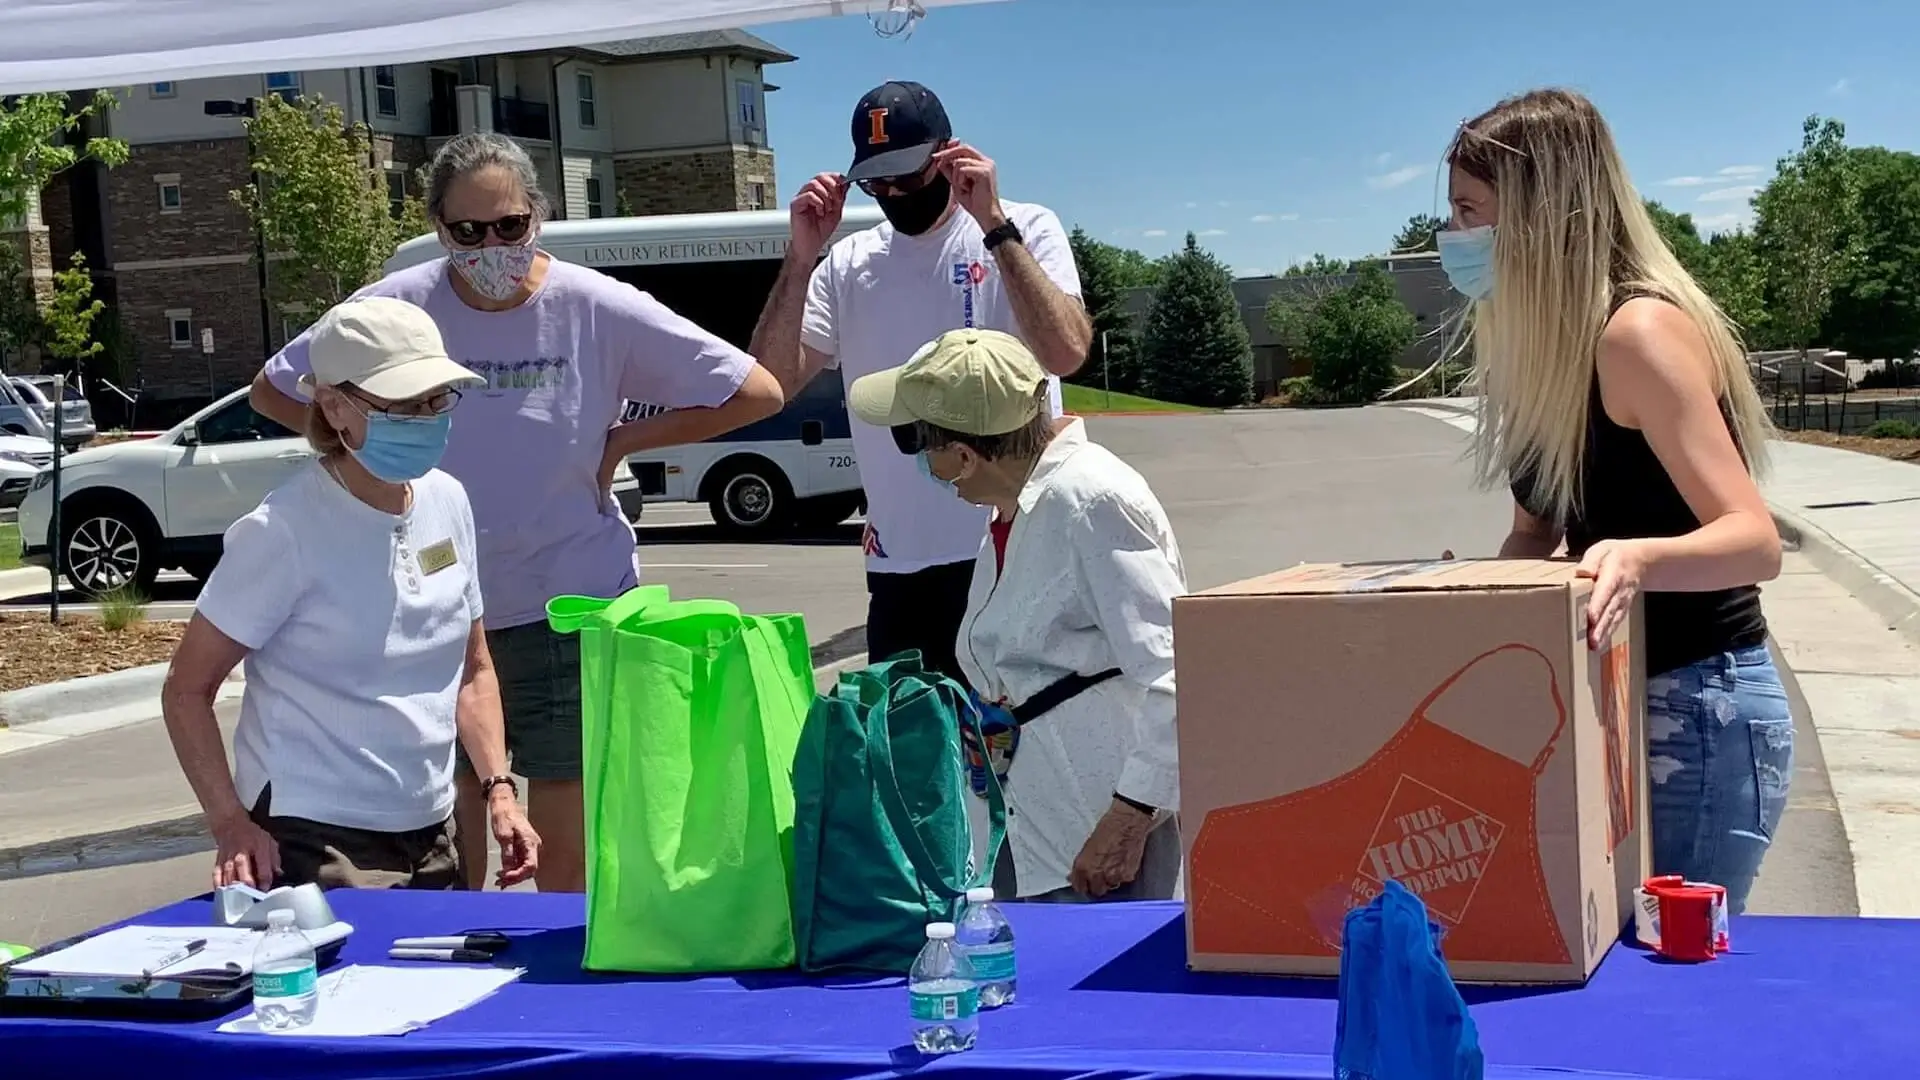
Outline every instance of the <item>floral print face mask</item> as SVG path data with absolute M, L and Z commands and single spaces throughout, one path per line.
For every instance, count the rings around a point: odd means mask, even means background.
M 447 244 L 448 257 L 453 267 L 476 292 L 489 300 L 504 301 L 513 298 L 524 285 L 538 252 L 534 237 L 529 237 L 524 243 L 465 249 Z

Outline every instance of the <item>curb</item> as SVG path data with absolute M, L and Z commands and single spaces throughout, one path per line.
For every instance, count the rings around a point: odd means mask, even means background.
M 169 664 L 160 663 L 104 674 L 27 687 L 0 695 L 0 720 L 12 731 L 34 728 L 34 734 L 64 737 L 93 733 L 151 718 L 153 704 L 162 692 Z M 231 700 L 244 690 L 244 678 L 237 667 L 222 687 L 216 700 Z
M 1920 594 L 1887 573 L 1824 530 L 1794 512 L 1769 504 L 1772 515 L 1783 540 L 1807 556 L 1818 570 L 1845 589 L 1887 623 L 1887 628 L 1920 646 Z
M 113 830 L 47 840 L 0 851 L 0 882 L 83 869 L 102 869 L 161 860 L 213 850 L 212 839 L 205 826 L 204 815 L 197 812 Z M 816 685 L 830 685 L 840 673 L 865 664 L 865 626 L 842 632 L 811 649 Z M 222 689 L 223 698 L 231 690 L 236 697 L 245 684 L 234 681 Z M 130 673 L 123 672 L 91 679 L 109 679 Z M 157 665 L 163 678 L 165 665 Z
M 1387 407 L 1418 410 L 1450 412 L 1456 415 L 1467 416 L 1475 415 L 1476 409 L 1472 406 L 1454 398 L 1436 398 L 1432 399 L 1399 399 L 1375 403 Z

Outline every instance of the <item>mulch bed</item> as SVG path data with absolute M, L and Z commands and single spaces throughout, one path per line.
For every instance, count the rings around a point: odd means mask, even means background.
M 1869 438 L 1858 435 L 1840 435 L 1819 431 L 1782 431 L 1777 433 L 1777 437 L 1785 440 L 1853 451 L 1898 461 L 1920 464 L 1920 439 Z
M 45 615 L 0 614 L 0 693 L 29 686 L 106 673 L 167 661 L 184 632 L 186 623 L 166 620 L 134 622 L 119 630 L 108 630 L 96 616 L 63 613 L 60 624 L 51 624 Z

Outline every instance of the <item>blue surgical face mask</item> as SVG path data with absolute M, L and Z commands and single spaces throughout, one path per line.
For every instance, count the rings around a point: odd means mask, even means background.
M 1493 226 L 1480 226 L 1468 229 L 1439 231 L 1436 238 L 1441 265 L 1453 288 L 1471 300 L 1483 300 L 1492 292 L 1495 281 L 1493 264 L 1495 238 Z
M 925 450 L 914 455 L 919 472 L 928 479 L 939 485 L 949 493 L 958 496 L 958 492 L 954 482 L 940 478 L 931 471 L 929 456 Z
M 420 478 L 438 465 L 447 445 L 452 418 L 450 413 L 431 416 L 400 418 L 376 411 L 368 414 L 365 440 L 360 448 L 351 450 L 356 459 L 376 478 L 392 483 L 402 483 Z

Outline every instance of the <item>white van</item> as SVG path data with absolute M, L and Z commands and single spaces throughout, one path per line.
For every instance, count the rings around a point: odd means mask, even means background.
M 823 373 L 778 415 L 705 443 L 634 455 L 627 460 L 642 502 L 707 502 L 719 527 L 742 536 L 771 534 L 794 526 L 817 527 L 837 524 L 862 509 L 864 499 L 854 455 L 841 377 L 832 370 Z M 788 213 L 778 210 L 559 221 L 544 225 L 540 245 L 558 258 L 597 269 L 638 288 L 727 341 L 745 349 L 778 274 L 789 236 Z M 443 256 L 437 239 L 429 235 L 406 242 L 387 265 L 388 272 Z M 883 220 L 877 206 L 849 206 L 836 238 L 871 227 Z M 627 402 L 623 419 L 632 419 L 657 409 L 647 402 Z

